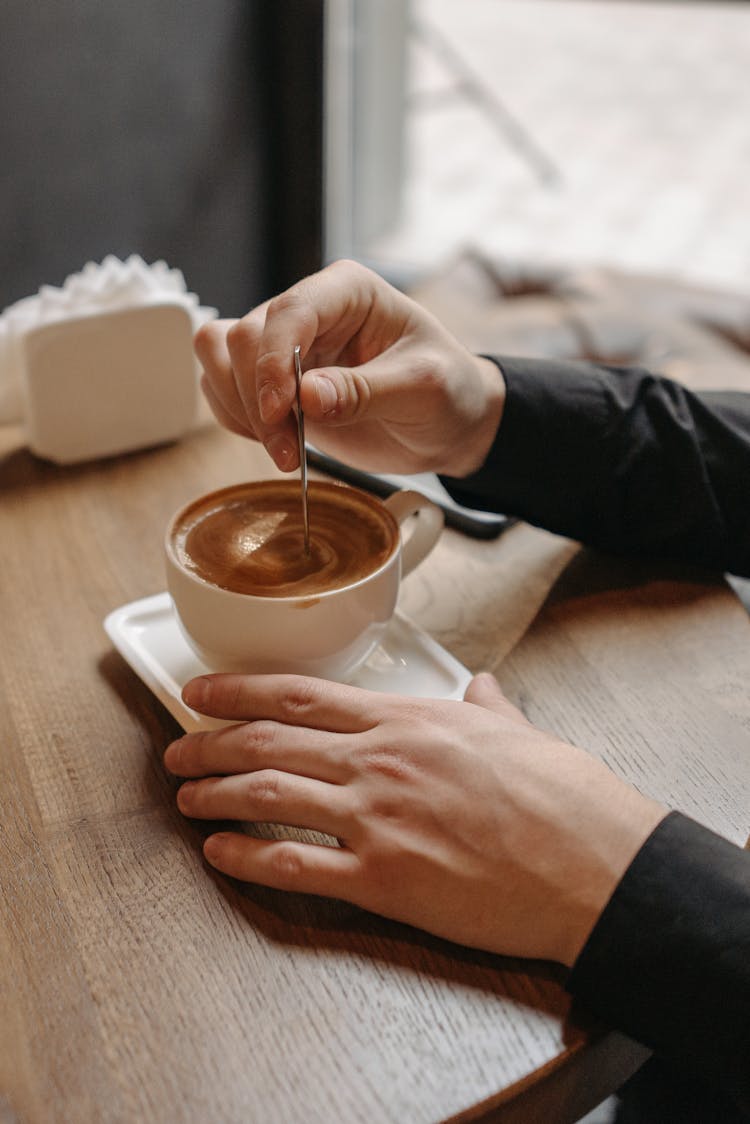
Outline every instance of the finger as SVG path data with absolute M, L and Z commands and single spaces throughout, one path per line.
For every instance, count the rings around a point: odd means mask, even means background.
M 307 371 L 302 379 L 300 399 L 306 418 L 329 425 L 346 425 L 366 420 L 403 420 L 404 403 L 416 399 L 427 400 L 422 391 L 428 392 L 433 400 L 443 393 L 441 389 L 445 383 L 444 366 L 437 354 L 432 359 L 426 351 L 406 355 L 406 349 L 395 348 L 357 367 L 329 366 Z
M 209 836 L 204 845 L 204 855 L 210 864 L 228 876 L 281 890 L 299 892 L 354 901 L 360 875 L 360 866 L 357 858 L 350 850 L 287 840 L 279 841 L 261 840 L 237 833 L 223 832 Z
M 237 321 L 224 320 L 210 322 L 202 326 L 195 335 L 194 349 L 204 372 L 201 382 L 204 393 L 216 414 L 215 402 L 219 403 L 224 413 L 219 419 L 223 424 L 227 424 L 229 418 L 233 419 L 233 424 L 227 426 L 237 432 L 237 426 L 244 427 L 249 426 L 249 420 L 241 400 L 237 392 L 227 340 L 229 332 Z
M 259 347 L 271 302 L 266 302 L 235 323 L 227 333 L 227 344 L 230 357 L 235 393 L 245 417 L 279 468 L 291 472 L 299 463 L 296 420 L 292 414 L 292 406 L 296 398 L 296 377 L 294 367 L 294 344 L 280 358 L 281 380 L 264 379 L 259 358 Z M 268 425 L 269 414 L 272 420 Z
M 263 414 L 275 409 L 277 391 L 274 385 L 258 381 L 257 353 L 260 328 L 257 315 L 250 314 L 234 325 L 228 335 L 234 395 L 239 409 L 278 467 L 283 471 L 291 471 L 299 466 L 298 436 L 296 419 L 291 411 L 296 395 L 293 348 L 286 357 L 286 383 L 291 379 L 292 397 L 284 399 L 284 410 L 272 426 L 265 423 Z M 275 405 L 269 407 L 269 400 Z
M 474 677 L 469 684 L 465 692 L 464 701 L 469 702 L 529 725 L 528 721 L 521 711 L 512 704 L 506 697 L 494 676 L 485 672 Z
M 195 333 L 193 344 L 196 355 L 203 368 L 227 367 L 231 365 L 226 339 L 227 333 L 236 321 L 228 319 L 221 320 L 217 319 L 206 322 Z
M 273 770 L 263 770 L 253 773 L 184 782 L 177 795 L 177 804 L 182 814 L 195 819 L 238 820 L 253 822 L 274 823 L 317 831 L 336 837 L 346 838 L 352 827 L 352 818 L 350 809 L 351 795 L 345 788 Z
M 292 358 L 295 346 L 300 345 L 302 360 L 309 366 L 341 354 L 358 334 L 370 317 L 373 321 L 370 340 L 359 342 L 369 352 L 364 358 L 371 358 L 399 336 L 402 318 L 401 306 L 413 305 L 373 272 L 354 262 L 338 262 L 303 280 L 269 302 L 261 337 L 253 342 L 256 352 L 256 392 L 260 419 L 270 429 L 283 423 L 292 406 L 297 391 Z M 253 387 L 241 386 L 240 393 L 246 395 L 253 392 Z M 248 410 L 253 407 L 245 399 Z
M 210 408 L 216 419 L 223 427 L 240 436 L 252 439 L 258 439 L 247 422 L 238 420 L 233 414 L 229 413 L 214 392 L 208 379 L 204 374 L 201 380 L 201 388 Z
M 332 341 L 336 350 L 359 330 L 372 303 L 371 288 L 375 275 L 353 263 L 337 263 L 302 280 L 269 302 L 261 338 L 257 342 L 257 392 L 260 414 L 264 424 L 271 426 L 279 424 L 290 410 L 295 397 L 296 383 L 293 362 L 294 347 L 299 345 L 303 362 L 317 340 L 316 351 L 320 350 L 323 338 L 343 322 L 343 338 Z
M 189 733 L 170 744 L 164 754 L 164 767 L 177 776 L 187 778 L 245 773 L 262 769 L 277 769 L 331 783 L 344 783 L 351 775 L 351 769 L 346 766 L 347 755 L 341 742 L 350 740 L 347 736 L 324 731 L 285 726 L 275 722 L 260 720 L 214 730 Z
M 233 720 L 268 719 L 294 726 L 300 726 L 342 733 L 360 732 L 374 728 L 392 708 L 392 702 L 387 695 L 317 678 L 288 675 L 247 675 L 220 673 L 201 676 L 188 682 L 183 689 L 182 696 L 187 705 L 203 714 Z
M 287 471 L 298 466 L 298 456 L 292 407 L 297 395 L 293 358 L 295 346 L 300 345 L 303 362 L 309 358 L 308 365 L 337 358 L 351 345 L 355 352 L 367 351 L 369 359 L 400 336 L 405 307 L 417 307 L 371 271 L 355 262 L 337 262 L 318 273 L 304 279 L 268 303 L 261 335 L 257 335 L 255 323 L 242 320 L 231 330 L 229 343 L 238 391 L 253 425 L 278 467 Z M 329 399 L 317 411 L 333 409 L 336 417 L 336 402 L 331 399 L 331 381 L 323 379 L 315 393 L 316 400 L 329 391 Z M 358 338 L 368 321 L 371 325 L 366 339 Z

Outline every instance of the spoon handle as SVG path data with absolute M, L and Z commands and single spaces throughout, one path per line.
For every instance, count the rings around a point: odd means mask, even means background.
M 299 449 L 304 538 L 304 552 L 307 557 L 310 553 L 310 543 L 307 476 L 307 456 L 304 427 L 304 417 L 300 401 L 300 391 L 302 374 L 301 363 L 301 348 L 298 344 L 294 349 L 294 360 L 296 383 L 296 407 Z

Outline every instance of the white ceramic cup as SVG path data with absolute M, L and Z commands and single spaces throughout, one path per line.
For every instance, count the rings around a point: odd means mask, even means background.
M 377 569 L 352 583 L 314 594 L 284 597 L 261 596 L 224 589 L 200 577 L 183 563 L 175 547 L 175 532 L 190 509 L 209 497 L 186 504 L 170 519 L 165 538 L 167 581 L 183 636 L 208 670 L 253 673 L 284 672 L 348 681 L 378 645 L 395 610 L 401 578 L 415 568 L 433 548 L 442 530 L 444 519 L 442 510 L 418 492 L 400 490 L 383 501 L 346 485 L 311 480 L 310 488 L 344 488 L 365 498 L 392 527 L 394 545 L 388 557 Z M 412 515 L 418 515 L 404 541 L 400 527 Z M 231 487 L 211 495 L 217 497 L 233 492 Z M 299 481 L 289 480 L 289 487 L 299 491 Z

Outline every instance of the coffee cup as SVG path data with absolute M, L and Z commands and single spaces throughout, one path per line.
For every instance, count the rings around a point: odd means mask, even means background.
M 363 491 L 341 483 L 313 480 L 308 485 L 310 543 L 306 554 L 299 480 L 283 479 L 244 483 L 220 489 L 186 504 L 170 519 L 165 538 L 167 581 L 183 636 L 208 670 L 254 673 L 299 673 L 347 682 L 380 642 L 396 607 L 400 580 L 423 560 L 438 540 L 443 526 L 443 511 L 417 491 L 399 491 L 382 501 Z M 410 517 L 416 515 L 404 539 L 400 530 Z

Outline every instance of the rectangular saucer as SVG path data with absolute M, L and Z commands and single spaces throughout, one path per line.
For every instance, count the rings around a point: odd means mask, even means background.
M 186 731 L 212 728 L 226 723 L 199 715 L 181 701 L 181 688 L 190 679 L 207 670 L 190 649 L 180 630 L 169 594 L 164 592 L 132 602 L 112 611 L 104 620 L 104 627 L 113 644 L 130 666 Z M 397 613 L 392 620 L 381 643 L 352 680 L 352 684 L 367 689 L 416 697 L 461 699 L 471 678 L 469 670 L 433 639 L 402 614 Z

